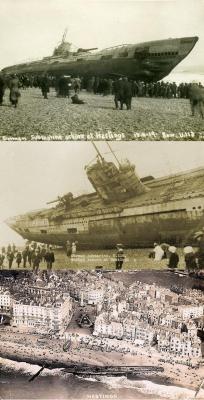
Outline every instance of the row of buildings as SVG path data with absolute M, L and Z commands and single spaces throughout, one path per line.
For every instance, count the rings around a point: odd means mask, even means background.
M 68 293 L 62 294 L 57 293 L 52 287 L 29 286 L 25 288 L 23 293 L 12 293 L 7 290 L 3 290 L 1 286 L 0 295 L 0 315 L 10 317 L 10 322 L 12 326 L 22 328 L 40 333 L 59 332 L 62 334 L 66 329 L 73 315 L 73 303 L 71 298 Z
M 79 306 L 93 305 L 94 309 L 94 324 L 93 337 L 112 339 L 125 342 L 140 348 L 153 348 L 166 355 L 171 355 L 182 359 L 185 364 L 191 359 L 201 359 L 202 355 L 200 338 L 198 336 L 198 330 L 204 330 L 204 294 L 200 291 L 188 289 L 179 294 L 169 289 L 160 287 L 154 284 L 148 284 L 140 282 L 135 282 L 126 289 L 122 282 L 87 271 L 71 271 L 66 274 L 54 273 L 45 279 L 31 276 L 12 284 L 7 280 L 0 288 L 0 307 L 1 313 L 10 314 L 12 325 L 27 329 L 32 329 L 41 333 L 58 332 L 66 336 L 66 330 L 73 315 L 74 309 L 73 305 L 74 299 L 78 301 Z
M 201 340 L 198 336 L 198 329 L 204 329 L 204 296 L 202 292 L 191 290 L 187 290 L 180 294 L 174 293 L 170 289 L 158 287 L 155 283 L 150 285 L 139 282 L 136 282 L 131 285 L 123 298 L 119 297 L 108 309 L 106 304 L 101 305 L 100 313 L 97 315 L 94 326 L 94 335 L 103 338 L 109 338 L 128 341 L 142 347 L 154 346 L 159 352 L 177 357 L 182 358 L 184 362 L 189 363 L 189 359 L 202 359 Z

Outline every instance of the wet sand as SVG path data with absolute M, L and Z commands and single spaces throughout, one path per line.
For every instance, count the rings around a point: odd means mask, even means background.
M 43 99 L 40 89 L 29 88 L 25 90 L 21 90 L 21 96 L 17 110 L 11 107 L 9 101 L 9 92 L 7 89 L 4 99 L 3 105 L 0 109 L 0 117 L 1 121 L 0 130 L 0 137 L 22 137 L 29 140 L 42 140 L 47 138 L 57 140 L 85 140 L 85 138 L 99 140 L 129 139 L 150 140 L 176 140 L 174 133 L 178 133 L 178 140 L 192 139 L 192 136 L 179 135 L 179 133 L 198 133 L 196 139 L 202 139 L 204 131 L 204 124 L 202 119 L 197 114 L 193 119 L 191 115 L 189 99 L 137 98 L 133 98 L 131 111 L 124 110 L 122 111 L 114 109 L 114 103 L 112 95 L 105 96 L 90 94 L 85 91 L 80 92 L 80 97 L 87 104 L 81 105 L 76 105 L 72 104 L 70 99 L 57 98 L 54 89 L 51 90 L 48 100 Z M 169 133 L 171 135 L 166 137 L 163 132 Z M 147 136 L 140 133 L 153 133 Z M 93 137 L 87 137 L 88 134 L 93 134 Z

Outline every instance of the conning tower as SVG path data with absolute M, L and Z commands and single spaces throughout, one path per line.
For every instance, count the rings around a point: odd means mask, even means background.
M 118 167 L 112 162 L 107 162 L 102 156 L 95 144 L 96 143 L 92 143 L 98 154 L 96 163 L 95 163 L 90 166 L 86 167 L 87 176 L 100 198 L 105 202 L 124 201 L 127 199 L 144 193 L 148 190 L 141 181 L 135 171 L 135 166 L 127 160 L 122 163 L 118 160 L 115 154 L 112 150 L 108 142 L 106 142 L 111 152 L 117 161 Z

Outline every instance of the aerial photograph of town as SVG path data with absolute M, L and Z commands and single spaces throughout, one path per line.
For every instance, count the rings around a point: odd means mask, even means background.
M 196 283 L 196 279 L 179 277 L 175 279 L 158 271 L 116 272 L 74 270 L 51 272 L 41 271 L 37 274 L 29 271 L 6 271 L 0 273 L 0 304 L 1 324 L 0 328 L 1 350 L 1 366 L 3 370 L 1 381 L 1 398 L 27 398 L 27 392 L 22 390 L 20 383 L 24 382 L 26 388 L 32 395 L 35 389 L 35 398 L 95 398 L 97 393 L 102 394 L 114 393 L 115 398 L 164 399 L 173 398 L 184 399 L 203 398 L 204 392 L 202 388 L 204 369 L 204 284 Z M 50 395 L 49 384 L 59 376 L 58 380 Z M 81 396 L 86 385 L 86 397 Z M 12 385 L 8 387 L 8 376 Z M 60 397 L 57 394 L 60 386 Z

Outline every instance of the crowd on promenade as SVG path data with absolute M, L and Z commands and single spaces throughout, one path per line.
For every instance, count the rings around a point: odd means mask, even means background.
M 20 91 L 30 88 L 38 88 L 41 90 L 43 98 L 47 100 L 51 88 L 55 89 L 57 97 L 69 98 L 71 94 L 72 103 L 77 104 L 84 104 L 84 101 L 79 98 L 79 93 L 83 90 L 96 95 L 100 95 L 104 96 L 113 94 L 116 108 L 118 108 L 118 101 L 123 101 L 119 108 L 123 109 L 123 104 L 126 104 L 127 109 L 131 109 L 131 101 L 132 97 L 160 98 L 173 99 L 189 99 L 190 97 L 191 83 L 183 83 L 177 84 L 174 82 L 166 82 L 162 81 L 156 82 L 147 82 L 132 80 L 125 77 L 118 77 L 114 79 L 110 78 L 101 78 L 97 76 L 89 77 L 73 77 L 64 75 L 58 76 L 52 76 L 46 73 L 38 75 L 23 74 L 7 76 L 5 76 L 0 72 L 0 105 L 2 105 L 6 87 L 10 89 L 10 101 L 13 106 L 17 108 L 19 97 L 22 95 Z M 202 84 L 198 83 L 199 88 L 203 88 Z

